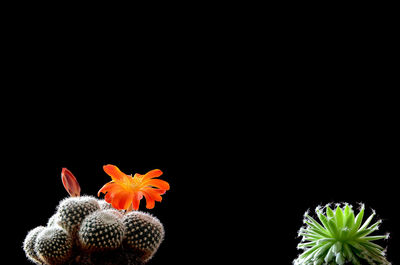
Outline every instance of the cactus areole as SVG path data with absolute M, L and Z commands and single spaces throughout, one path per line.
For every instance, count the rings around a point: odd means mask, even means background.
M 66 168 L 62 169 L 61 177 L 63 185 L 70 196 L 60 201 L 55 213 L 47 222 L 47 226 L 39 226 L 29 231 L 23 243 L 23 249 L 28 259 L 35 264 L 58 265 L 88 265 L 92 264 L 101 265 L 113 264 L 118 265 L 144 265 L 154 256 L 164 238 L 164 228 L 160 220 L 148 213 L 138 211 L 139 203 L 142 197 L 146 198 L 147 208 L 152 209 L 155 201 L 161 201 L 161 195 L 169 189 L 169 185 L 166 181 L 153 179 L 163 174 L 160 170 L 153 170 L 144 175 L 137 174 L 133 177 L 126 175 L 113 165 L 106 165 L 103 170 L 114 179 L 102 188 L 99 192 L 107 193 L 104 201 L 91 196 L 81 196 L 81 188 L 75 176 Z

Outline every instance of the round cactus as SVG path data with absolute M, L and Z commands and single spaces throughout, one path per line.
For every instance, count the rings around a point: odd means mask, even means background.
M 142 259 L 144 261 L 148 261 L 154 255 L 162 241 L 164 237 L 164 230 L 163 226 L 159 220 L 151 215 L 146 213 L 137 211 L 133 211 L 125 215 L 123 221 L 125 228 L 125 232 L 124 245 L 128 248 L 135 251 Z
M 41 230 L 38 234 L 36 239 L 34 248 L 36 253 L 39 258 L 47 264 L 51 264 L 53 265 L 57 264 L 61 264 L 69 259 L 72 253 L 72 248 L 73 244 L 72 239 L 65 230 L 60 227 L 56 226 L 48 227 Z
M 83 221 L 80 228 L 79 233 L 79 240 L 82 247 L 90 251 L 106 250 L 115 249 L 121 246 L 122 241 L 124 233 L 124 228 L 123 224 L 121 220 L 122 215 L 118 212 L 114 210 L 105 210 L 101 211 L 97 211 L 87 216 Z
M 84 196 L 80 197 L 70 197 L 65 199 L 61 201 L 58 207 L 57 214 L 58 214 L 57 223 L 66 230 L 69 234 L 75 234 L 84 218 L 88 215 L 100 209 L 100 207 L 97 201 L 94 197 L 88 196 Z
M 25 239 L 23 244 L 23 248 L 28 259 L 35 263 L 41 264 L 42 262 L 35 252 L 34 248 L 37 236 L 45 227 L 43 226 L 39 226 L 29 231 Z

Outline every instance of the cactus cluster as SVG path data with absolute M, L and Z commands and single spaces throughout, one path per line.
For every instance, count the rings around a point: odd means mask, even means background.
M 37 264 L 53 265 L 94 264 L 118 264 L 143 265 L 155 254 L 164 236 L 164 229 L 159 220 L 147 213 L 136 211 L 127 212 L 113 209 L 107 202 L 88 196 L 66 198 L 60 202 L 56 212 L 48 221 L 46 226 L 40 226 L 29 231 L 23 244 L 23 248 L 28 259 Z

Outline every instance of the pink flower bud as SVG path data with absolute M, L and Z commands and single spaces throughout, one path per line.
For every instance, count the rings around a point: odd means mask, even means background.
M 63 184 L 65 188 L 72 198 L 73 197 L 79 197 L 80 195 L 81 190 L 80 186 L 78 182 L 74 176 L 68 169 L 64 168 L 62 168 L 62 171 L 61 176 Z

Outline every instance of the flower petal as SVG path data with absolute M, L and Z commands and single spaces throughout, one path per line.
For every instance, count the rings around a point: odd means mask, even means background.
M 140 178 L 144 176 L 138 173 L 135 173 L 133 177 L 134 178 Z
M 106 194 L 104 198 L 105 201 L 111 204 L 113 200 L 113 198 L 116 193 L 109 192 L 107 193 Z
M 152 179 L 145 181 L 141 184 L 144 186 L 152 186 L 165 190 L 169 190 L 170 188 L 170 187 L 169 183 L 163 180 L 157 179 Z
M 104 166 L 103 165 L 103 170 L 115 181 L 122 181 L 128 177 L 125 173 L 121 172 L 118 167 L 117 167 L 113 165 L 109 164 Z
M 153 209 L 155 206 L 155 201 L 150 194 L 149 195 L 146 191 L 142 191 L 143 194 L 146 200 L 146 208 L 149 209 Z
M 124 191 L 117 193 L 112 199 L 112 204 L 114 208 L 119 209 L 128 209 L 131 204 L 134 197 L 134 193 L 125 191 Z
M 110 191 L 112 191 L 118 188 L 119 186 L 118 184 L 113 181 L 106 183 L 98 192 L 97 196 L 99 197 L 100 195 L 100 193 L 104 193 L 104 194 Z
M 138 210 L 139 208 L 140 200 L 142 196 L 142 194 L 138 192 L 134 192 L 133 194 L 134 194 L 132 201 L 132 205 L 134 210 Z
M 153 191 L 154 192 L 160 195 L 162 195 L 166 193 L 166 190 L 160 189 L 152 189 Z
M 165 192 L 165 190 L 149 188 L 145 188 L 141 189 L 142 192 L 147 193 L 147 195 L 151 197 L 153 200 L 161 202 L 162 200 L 161 194 L 164 194 Z
M 163 173 L 162 171 L 158 169 L 153 169 L 155 170 L 152 170 L 146 173 L 143 178 L 143 181 L 161 176 Z

